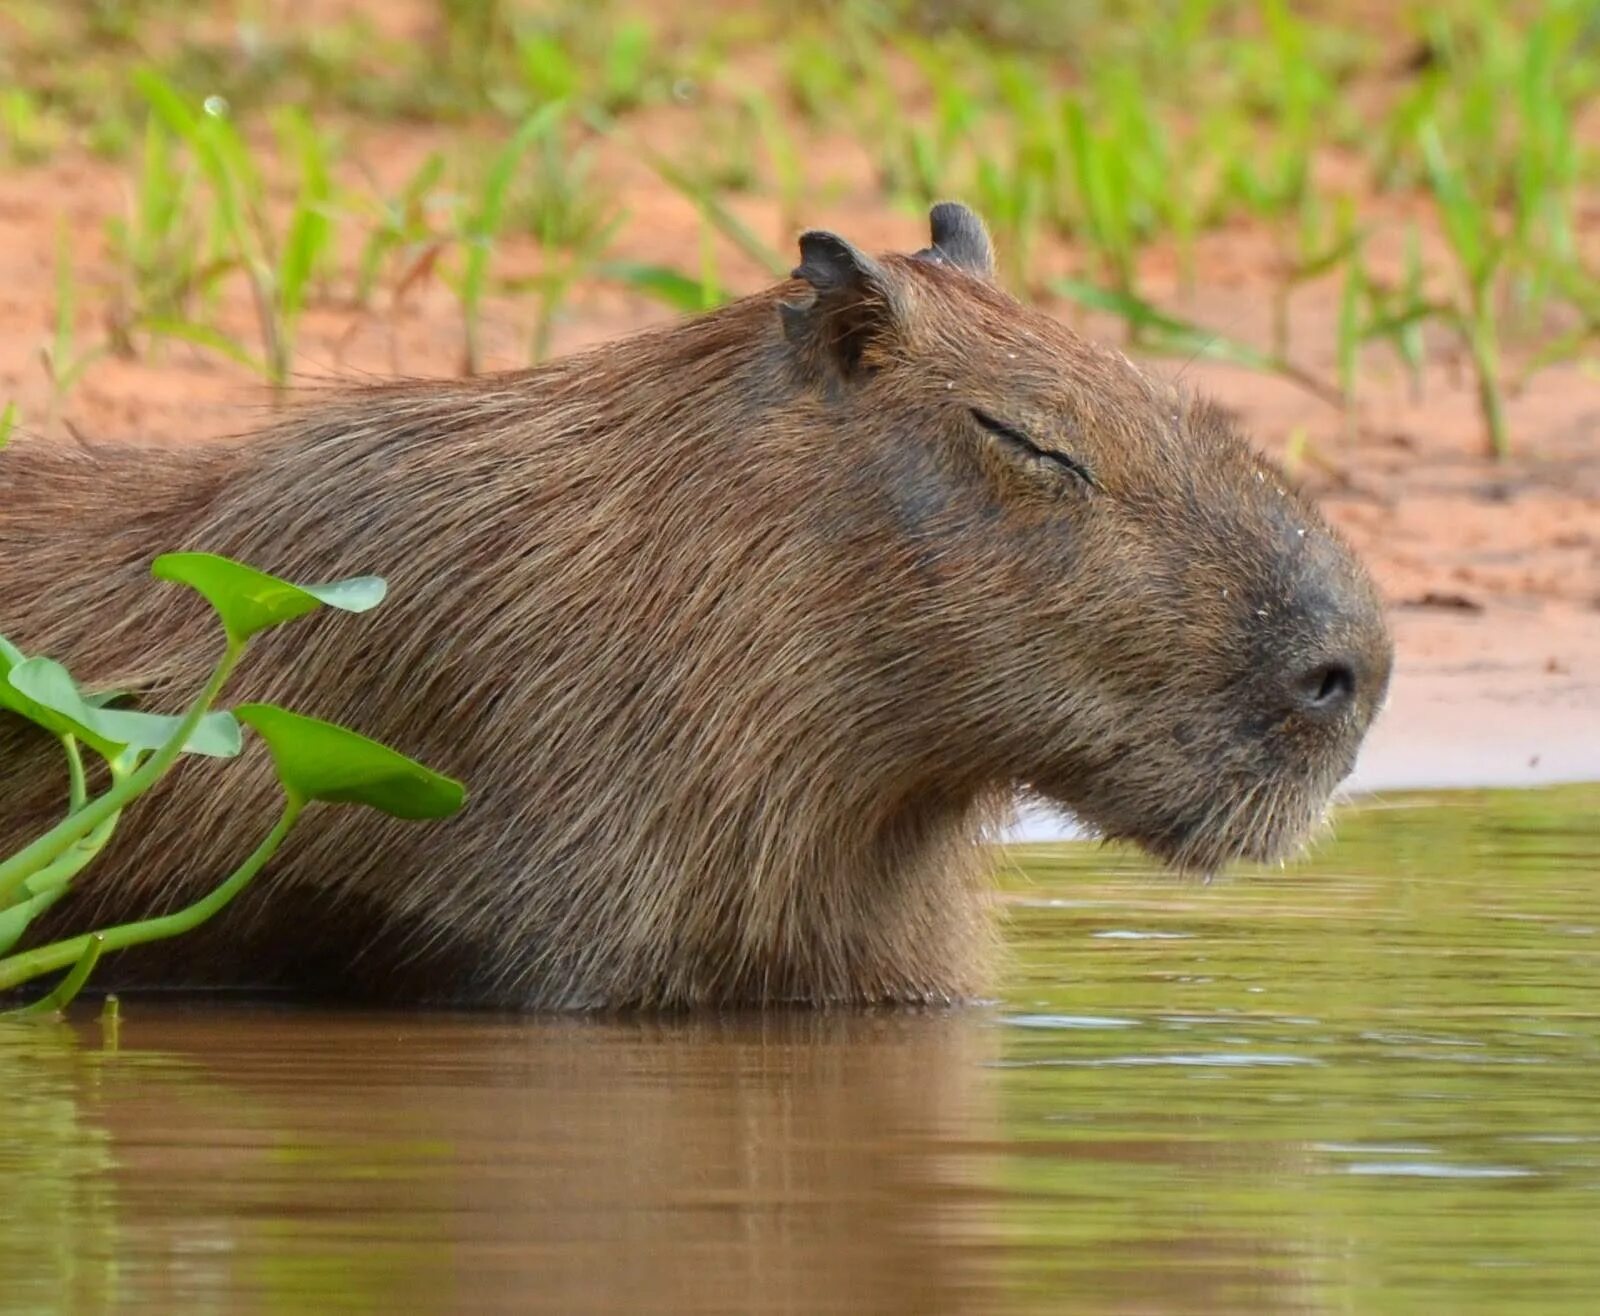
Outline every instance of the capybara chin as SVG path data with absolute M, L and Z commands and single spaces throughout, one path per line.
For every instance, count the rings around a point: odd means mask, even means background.
M 369 386 L 313 402 L 246 443 L 163 452 L 18 442 L 0 458 L 0 629 L 26 650 L 58 656 L 91 685 L 137 690 L 148 707 L 179 707 L 215 661 L 219 639 L 204 603 L 147 575 L 154 555 L 182 547 L 220 552 L 298 580 L 383 571 L 392 599 L 369 617 L 317 616 L 262 639 L 229 696 L 267 698 L 356 727 L 471 783 L 469 808 L 445 824 L 405 824 L 350 810 L 313 811 L 268 873 L 204 931 L 108 961 L 108 982 L 282 988 L 309 993 L 545 1008 L 947 1001 L 982 988 L 987 936 L 981 839 L 1020 789 L 1054 801 L 1097 830 L 1192 869 L 1285 855 L 1318 823 L 1386 691 L 1392 652 L 1372 585 L 1350 552 L 1215 408 L 1183 396 L 998 290 L 983 224 L 948 203 L 932 210 L 932 245 L 914 255 L 870 258 L 831 233 L 805 233 L 792 280 L 713 313 L 517 374 Z M 272 823 L 278 796 L 263 754 L 232 765 L 188 764 L 128 817 L 114 847 L 57 909 L 75 928 L 175 907 L 217 882 Z M 65 797 L 60 747 L 0 722 L 0 851 L 44 828 Z

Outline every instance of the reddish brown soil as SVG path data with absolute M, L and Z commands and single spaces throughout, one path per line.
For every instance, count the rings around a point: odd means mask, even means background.
M 1353 418 L 1282 380 L 1202 361 L 1154 363 L 1226 402 L 1266 450 L 1280 454 L 1297 430 L 1309 444 L 1295 472 L 1370 561 L 1393 609 L 1400 663 L 1391 706 L 1358 778 L 1364 784 L 1527 780 L 1600 774 L 1600 362 L 1573 363 L 1539 372 L 1508 404 L 1516 452 L 1503 463 L 1487 459 L 1473 388 L 1454 347 L 1434 341 L 1422 396 L 1413 397 L 1383 348 L 1367 353 L 1359 408 Z M 57 231 L 69 234 L 79 277 L 79 342 L 98 342 L 115 278 L 105 259 L 105 222 L 125 205 L 122 167 L 64 155 L 44 167 L 0 170 L 0 403 L 15 398 L 28 428 L 45 427 L 51 390 L 38 351 L 52 332 Z M 270 402 L 260 384 L 243 369 L 178 344 L 135 359 L 108 357 L 93 364 L 61 408 L 55 432 L 163 443 L 196 441 L 252 428 Z M 384 291 L 374 308 L 357 309 L 337 286 L 304 317 L 298 361 L 307 377 L 369 373 L 448 374 L 460 368 L 460 316 L 452 294 L 437 281 L 417 287 L 398 308 Z M 1266 342 L 1273 262 L 1269 236 L 1245 228 L 1208 236 L 1199 251 L 1199 288 L 1180 296 L 1169 258 L 1158 252 L 1146 263 L 1149 295 L 1245 341 Z M 699 264 L 701 224 L 692 206 L 665 188 L 618 144 L 602 157 L 600 173 L 629 212 L 615 255 L 694 271 Z M 848 143 L 832 143 L 806 223 L 837 228 L 867 247 L 910 249 L 926 240 L 922 216 L 886 209 L 871 184 L 867 155 Z M 606 286 L 580 286 L 554 333 L 558 353 L 629 332 L 673 314 L 659 305 Z M 388 188 L 396 187 L 441 138 L 432 128 L 350 126 L 351 152 Z M 1331 377 L 1337 288 L 1312 285 L 1294 298 L 1293 355 L 1310 370 Z M 485 331 L 492 368 L 526 364 L 530 303 L 502 297 L 489 306 Z M 775 204 L 750 198 L 736 207 L 761 236 L 792 248 Z M 764 271 L 730 250 L 719 255 L 721 277 L 737 289 L 759 286 Z M 537 269 L 537 251 L 512 240 L 498 259 L 502 275 Z M 236 287 L 224 298 L 224 318 L 254 343 L 246 294 Z M 693 122 L 667 110 L 633 131 L 663 142 Z M 1074 269 L 1075 252 L 1056 245 L 1039 253 L 1043 275 Z M 1094 321 L 1087 331 L 1114 338 L 1119 327 Z

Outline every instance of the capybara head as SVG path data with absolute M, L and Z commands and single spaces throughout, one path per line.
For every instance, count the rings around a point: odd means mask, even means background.
M 1222 410 L 1148 377 L 1120 355 L 1091 344 L 995 287 L 991 246 L 981 221 L 961 206 L 943 203 L 932 211 L 932 246 L 912 256 L 868 257 L 831 233 L 809 232 L 779 314 L 799 372 L 849 415 L 863 470 L 921 563 L 932 607 L 948 638 L 949 689 L 928 692 L 930 710 L 947 697 L 961 706 L 952 723 L 999 778 L 1045 797 L 1107 837 L 1128 839 L 1172 863 L 1206 870 L 1234 857 L 1273 860 L 1297 847 L 1320 820 L 1386 694 L 1392 649 L 1373 584 L 1353 554 L 1279 471 L 1244 440 Z

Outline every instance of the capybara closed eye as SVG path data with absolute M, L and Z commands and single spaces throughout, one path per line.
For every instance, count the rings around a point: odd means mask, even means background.
M 707 315 L 517 374 L 369 386 L 311 402 L 244 443 L 170 451 L 17 442 L 0 457 L 0 629 L 27 650 L 57 656 L 90 684 L 135 690 L 150 708 L 180 706 L 215 661 L 217 641 L 204 603 L 147 575 L 150 558 L 168 549 L 210 549 L 299 580 L 383 571 L 392 600 L 367 618 L 317 617 L 260 642 L 231 692 L 342 721 L 470 782 L 472 802 L 454 821 L 417 827 L 345 810 L 311 814 L 271 870 L 206 930 L 109 961 L 106 979 L 545 1008 L 951 1000 L 982 988 L 987 937 L 982 839 L 1021 789 L 1183 867 L 1286 855 L 1316 826 L 1386 692 L 1391 648 L 1371 583 L 1348 549 L 1216 409 L 1176 391 L 999 290 L 983 224 L 962 206 L 935 207 L 930 245 L 913 255 L 870 257 L 831 233 L 806 233 L 792 280 Z M 133 814 L 83 890 L 57 908 L 78 927 L 174 907 L 215 882 L 272 822 L 276 787 L 260 754 L 225 768 L 186 766 Z M 0 851 L 43 828 L 64 795 L 58 747 L 0 720 Z

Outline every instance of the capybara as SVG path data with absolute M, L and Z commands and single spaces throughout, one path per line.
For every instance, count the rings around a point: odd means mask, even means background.
M 1215 407 L 1182 394 L 999 290 L 984 225 L 959 204 L 935 206 L 928 249 L 873 259 L 831 233 L 806 232 L 792 280 L 708 314 L 518 373 L 360 387 L 304 404 L 247 442 L 164 451 L 18 441 L 0 457 L 0 630 L 27 651 L 59 657 L 88 685 L 134 690 L 149 708 L 179 708 L 216 661 L 220 637 L 204 602 L 147 574 L 163 550 L 210 549 L 299 581 L 378 571 L 391 579 L 392 599 L 370 616 L 320 614 L 261 639 L 229 691 L 340 721 L 468 781 L 473 798 L 455 820 L 415 825 L 345 808 L 314 811 L 254 887 L 198 934 L 124 953 L 101 968 L 107 983 L 270 988 L 360 998 L 551 1008 L 948 1001 L 982 989 L 988 940 L 983 843 L 1020 790 L 1058 804 L 1094 829 L 1190 869 L 1286 855 L 1317 825 L 1385 694 L 1392 651 L 1373 586 L 1349 550 Z M 55 932 L 173 908 L 219 881 L 272 823 L 277 789 L 259 746 L 237 764 L 190 761 L 126 818 L 115 843 L 56 911 Z M 60 812 L 66 787 L 59 747 L 11 719 L 0 722 L 0 851 L 12 850 Z

